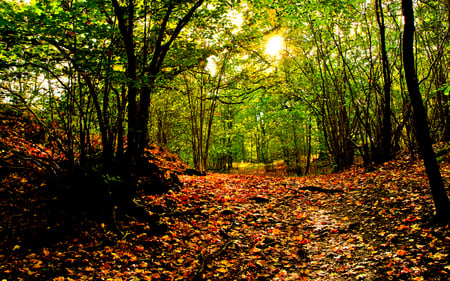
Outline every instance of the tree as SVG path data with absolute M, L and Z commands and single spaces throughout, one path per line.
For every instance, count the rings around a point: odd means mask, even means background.
M 442 178 L 432 145 L 432 141 L 427 120 L 427 115 L 422 100 L 414 61 L 414 34 L 415 30 L 413 0 L 402 0 L 402 5 L 405 22 L 403 40 L 403 57 L 405 77 L 413 110 L 417 140 L 419 147 L 419 151 L 424 163 L 428 177 L 435 206 L 437 219 L 441 221 L 450 221 L 450 202 L 446 192 L 444 182 Z
M 208 170 L 208 159 L 209 149 L 215 112 L 218 104 L 218 95 L 219 85 L 211 85 L 209 79 L 209 75 L 205 73 L 191 73 L 187 74 L 184 74 L 185 88 L 185 94 L 188 101 L 188 105 L 190 116 L 192 156 L 194 167 L 203 173 Z
M 380 31 L 380 41 L 381 47 L 383 76 L 384 80 L 384 85 L 383 89 L 384 93 L 382 100 L 383 101 L 382 126 L 382 143 L 380 151 L 380 159 L 376 162 L 382 162 L 390 159 L 392 147 L 391 143 L 392 135 L 391 112 L 391 69 L 388 58 L 386 46 L 386 29 L 382 1 L 380 0 L 375 0 L 375 6 L 376 16 Z
M 175 41 L 183 29 L 189 22 L 198 8 L 203 4 L 204 0 L 199 0 L 192 3 L 179 3 L 174 1 L 150 3 L 143 1 L 143 11 L 136 11 L 137 3 L 133 0 L 127 1 L 125 6 L 120 5 L 117 0 L 112 0 L 126 54 L 126 65 L 128 96 L 128 120 L 127 151 L 129 167 L 131 170 L 143 153 L 148 141 L 148 126 L 150 101 L 167 55 Z M 144 16 L 143 26 L 138 26 L 137 13 Z M 159 23 L 155 25 L 148 18 L 153 12 L 157 15 L 155 21 Z M 144 30 L 141 37 L 134 36 L 137 28 Z M 154 31 L 154 37 L 148 36 L 149 31 Z M 138 61 L 138 54 L 141 56 Z

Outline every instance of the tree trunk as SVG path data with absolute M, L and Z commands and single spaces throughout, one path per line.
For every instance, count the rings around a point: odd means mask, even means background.
M 84 104 L 83 87 L 81 87 L 82 83 L 81 82 L 81 74 L 77 75 L 78 84 L 80 85 L 79 90 L 79 109 L 80 113 L 79 124 L 79 144 L 80 154 L 79 159 L 81 167 L 82 166 L 86 165 L 87 161 L 87 134 L 88 136 L 90 131 L 86 130 L 87 126 L 88 113 L 86 112 L 89 110 L 84 111 Z
M 107 112 L 105 112 L 106 108 L 105 105 L 102 110 L 97 91 L 89 75 L 86 75 L 85 78 L 89 91 L 94 103 L 94 105 L 99 122 L 99 126 L 101 135 L 102 147 L 103 168 L 107 171 L 111 168 L 112 162 L 112 144 L 109 137 L 108 131 L 108 127 Z M 104 95 L 108 95 L 105 92 Z
M 168 32 L 170 22 L 169 21 L 176 7 L 177 2 L 172 2 L 170 1 L 161 23 L 159 31 L 156 38 L 155 47 L 150 64 L 147 66 L 144 61 L 144 72 L 147 79 L 147 86 L 143 87 L 142 92 L 140 97 L 139 112 L 137 112 L 135 143 L 136 148 L 135 157 L 141 157 L 148 142 L 148 129 L 149 111 L 151 96 L 154 92 L 156 80 L 161 71 L 162 66 L 166 56 L 172 44 L 177 38 L 185 26 L 186 26 L 193 16 L 196 10 L 203 4 L 204 0 L 197 0 L 189 9 L 189 10 L 178 22 L 174 29 Z M 170 37 L 166 42 L 166 36 L 170 33 Z M 130 17 L 132 16 L 130 12 Z
M 309 172 L 311 160 L 312 140 L 312 129 L 311 120 L 310 118 L 309 123 L 307 126 L 307 150 L 306 165 L 304 173 L 305 177 Z
M 124 85 L 122 85 L 121 90 L 121 94 L 117 89 L 113 88 L 112 89 L 116 95 L 118 108 L 117 109 L 118 114 L 117 118 L 117 122 L 116 126 L 117 130 L 117 147 L 116 156 L 120 159 L 122 160 L 124 155 L 124 127 L 123 129 L 124 124 L 126 104 L 126 89 Z
M 117 0 L 112 0 L 112 2 L 118 21 L 119 28 L 125 47 L 127 58 L 127 65 L 126 69 L 128 94 L 128 121 L 127 144 L 127 155 L 126 168 L 130 176 L 133 175 L 136 163 L 139 157 L 138 142 L 139 129 L 137 122 L 138 109 L 137 102 L 138 90 L 137 85 L 137 60 L 135 50 L 135 43 L 133 38 L 134 18 L 135 14 L 134 5 L 134 1 L 130 1 L 126 9 L 120 6 Z
M 405 21 L 403 39 L 403 58 L 406 83 L 413 108 L 413 112 L 420 154 L 424 162 L 430 185 L 436 211 L 436 216 L 439 221 L 450 221 L 450 202 L 440 172 L 432 146 L 432 141 L 430 135 L 425 108 L 421 97 L 414 61 L 414 46 L 413 48 L 415 28 L 414 23 L 413 0 L 402 0 L 402 5 Z
M 382 7 L 382 0 L 376 0 L 376 14 L 377 20 L 380 30 L 381 51 L 382 55 L 383 75 L 384 81 L 384 85 L 383 89 L 384 93 L 383 99 L 382 134 L 382 140 L 380 160 L 384 162 L 391 158 L 391 143 L 392 135 L 391 112 L 391 108 L 390 104 L 391 100 L 390 94 L 391 90 L 391 80 L 390 67 L 387 55 L 385 33 L 385 25 L 383 12 Z

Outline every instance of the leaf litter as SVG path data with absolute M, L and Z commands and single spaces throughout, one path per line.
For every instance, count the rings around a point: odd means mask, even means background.
M 438 225 L 432 222 L 433 207 L 427 180 L 421 162 L 401 154 L 396 159 L 369 171 L 359 167 L 337 174 L 303 177 L 271 177 L 248 175 L 210 174 L 204 177 L 180 176 L 183 186 L 179 191 L 171 191 L 162 195 L 142 195 L 140 201 L 148 207 L 149 212 L 157 214 L 167 230 L 156 233 L 151 224 L 131 218 L 121 220 L 124 236 L 114 233 L 102 222 L 90 220 L 77 225 L 51 243 L 28 245 L 24 243 L 26 235 L 33 235 L 43 222 L 32 210 L 39 209 L 38 191 L 41 186 L 17 174 L 11 174 L 2 180 L 0 191 L 3 198 L 0 209 L 2 220 L 0 231 L 0 280 L 273 280 L 450 280 L 450 237 L 448 225 Z M 450 163 L 445 161 L 440 164 L 444 179 L 448 184 L 450 176 Z

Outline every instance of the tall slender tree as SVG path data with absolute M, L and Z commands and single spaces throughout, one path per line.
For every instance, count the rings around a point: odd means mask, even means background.
M 391 155 L 392 124 L 391 123 L 391 72 L 387 53 L 386 44 L 386 28 L 383 10 L 382 0 L 375 0 L 376 7 L 375 11 L 378 24 L 380 31 L 380 39 L 382 59 L 382 65 L 384 82 L 383 91 L 384 92 L 383 99 L 383 103 L 382 140 L 380 157 L 377 161 L 385 161 L 389 159 Z
M 421 96 L 417 75 L 415 68 L 414 51 L 414 31 L 415 33 L 413 0 L 402 0 L 403 13 L 405 21 L 403 39 L 403 57 L 405 76 L 410 99 L 413 109 L 413 114 L 415 122 L 416 134 L 419 147 L 419 151 L 424 163 L 428 177 L 435 206 L 436 212 L 436 216 L 439 221 L 450 221 L 450 202 L 445 189 L 445 185 L 432 147 L 432 140 L 430 136 L 430 131 L 428 125 L 427 116 Z

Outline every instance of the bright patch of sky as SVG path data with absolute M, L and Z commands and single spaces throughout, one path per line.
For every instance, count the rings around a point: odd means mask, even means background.
M 279 35 L 274 35 L 276 36 L 273 36 L 267 41 L 265 51 L 268 55 L 277 59 L 278 59 L 282 56 L 281 55 L 280 53 L 283 47 L 284 43 L 284 39 L 283 37 Z
M 242 13 L 233 10 L 229 12 L 227 16 L 228 16 L 229 20 L 235 25 L 235 27 L 232 32 L 233 34 L 237 34 L 241 29 L 242 26 L 244 22 L 244 19 Z
M 207 58 L 207 62 L 206 69 L 211 75 L 211 76 L 215 76 L 215 75 L 217 71 L 217 62 L 218 58 L 215 56 L 211 56 Z
M 13 3 L 16 4 L 20 3 L 23 4 L 28 5 L 33 1 L 31 0 L 8 0 L 7 2 Z

